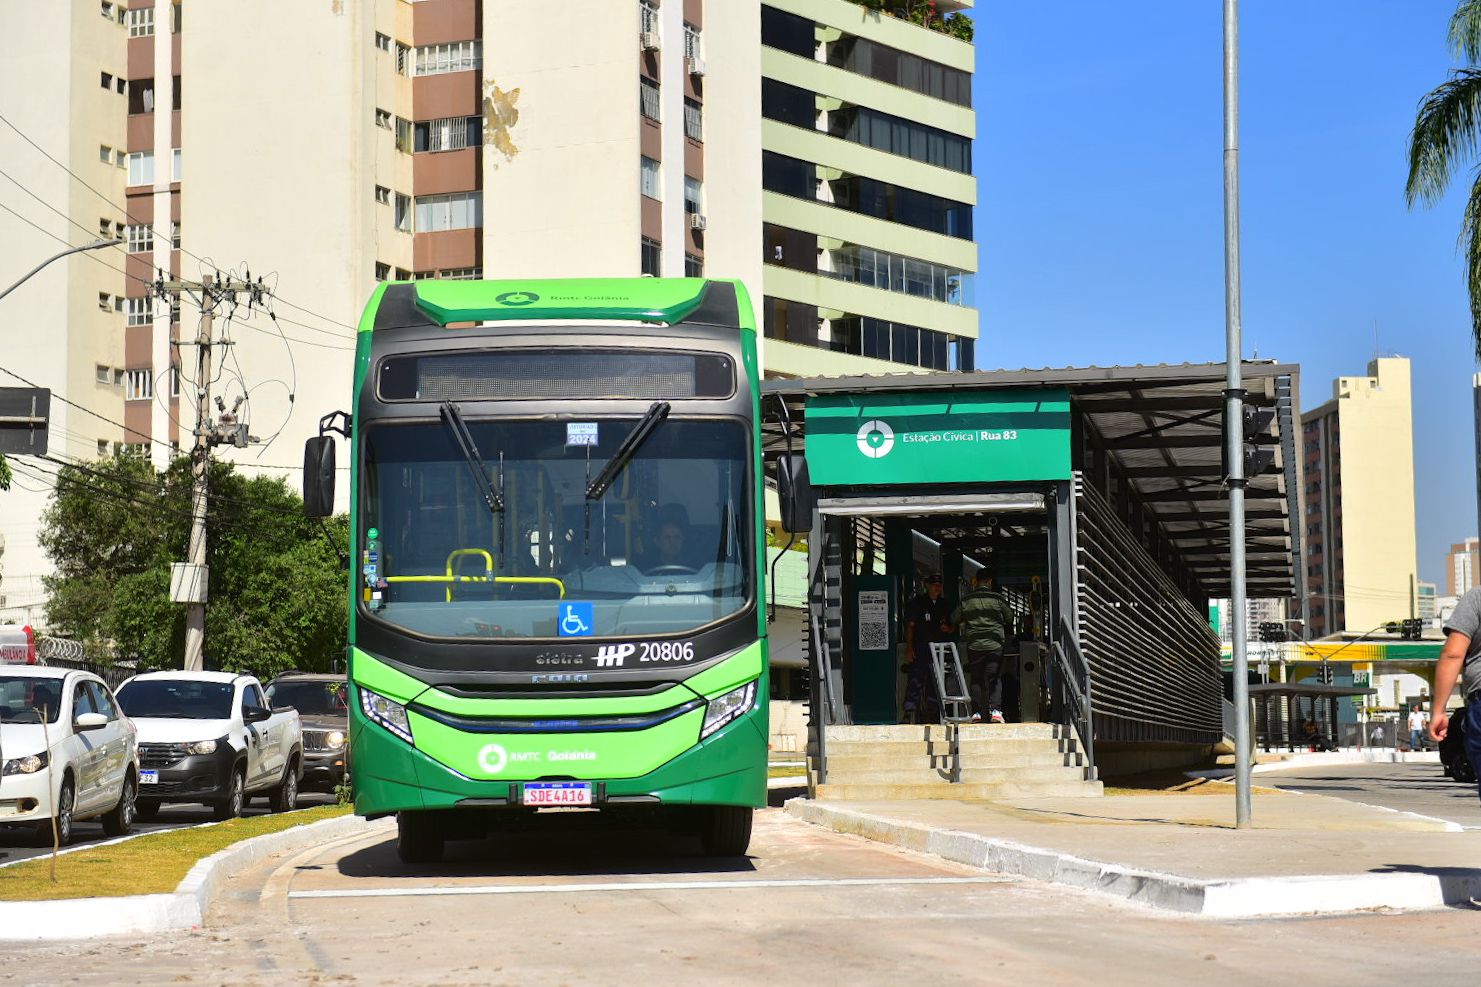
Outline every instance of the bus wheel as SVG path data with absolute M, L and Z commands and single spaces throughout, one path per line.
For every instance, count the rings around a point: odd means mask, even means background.
M 754 810 L 749 807 L 725 806 L 714 806 L 709 809 L 709 817 L 705 822 L 701 835 L 705 853 L 712 856 L 745 856 L 750 843 Z
M 427 812 L 404 812 L 397 813 L 398 833 L 397 853 L 401 861 L 407 864 L 420 864 L 435 863 L 441 860 L 444 848 L 444 839 L 441 831 L 436 825 L 436 818 Z

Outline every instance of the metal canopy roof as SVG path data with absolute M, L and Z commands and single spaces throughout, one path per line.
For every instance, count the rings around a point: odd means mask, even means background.
M 1228 495 L 1222 463 L 1225 363 L 1142 366 L 1026 369 L 965 373 L 908 374 L 763 380 L 763 399 L 786 402 L 793 428 L 793 451 L 806 439 L 805 402 L 808 395 L 846 392 L 995 390 L 1025 387 L 1065 387 L 1089 428 L 1091 443 L 1100 445 L 1159 525 L 1185 566 L 1210 597 L 1229 596 Z M 1272 362 L 1247 362 L 1242 366 L 1247 406 L 1275 410 L 1272 422 L 1255 440 L 1276 452 L 1271 467 L 1248 480 L 1246 499 L 1247 594 L 1250 598 L 1300 596 L 1300 567 L 1299 484 L 1293 402 L 1300 367 Z M 764 451 L 769 460 L 786 449 L 782 429 L 769 409 L 764 423 Z

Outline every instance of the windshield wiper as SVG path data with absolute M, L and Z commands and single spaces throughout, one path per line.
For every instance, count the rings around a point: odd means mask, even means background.
M 634 429 L 624 440 L 588 487 L 585 494 L 587 500 L 598 500 L 608 489 L 621 471 L 630 461 L 647 438 L 668 415 L 671 407 L 670 402 L 658 401 L 653 403 Z
M 451 402 L 444 402 L 440 408 L 440 417 L 455 439 L 478 489 L 492 513 L 502 513 L 504 509 L 502 493 L 490 480 L 487 468 L 462 417 L 457 405 Z

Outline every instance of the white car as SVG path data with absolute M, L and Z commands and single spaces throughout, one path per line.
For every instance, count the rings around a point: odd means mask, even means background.
M 138 781 L 138 757 L 135 725 L 120 710 L 105 682 L 88 672 L 43 666 L 0 666 L 0 825 L 32 825 L 40 839 L 51 842 L 53 818 L 61 845 L 71 842 L 74 822 L 101 816 L 104 832 L 110 836 L 124 835 L 133 828 Z

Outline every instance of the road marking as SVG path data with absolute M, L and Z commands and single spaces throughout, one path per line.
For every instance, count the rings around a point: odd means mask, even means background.
M 1010 877 L 976 877 L 882 878 L 648 882 L 572 884 L 459 886 L 290 891 L 288 897 L 295 899 L 318 898 L 349 898 L 570 893 L 693 890 L 818 887 L 948 885 L 994 884 L 1010 882 Z

